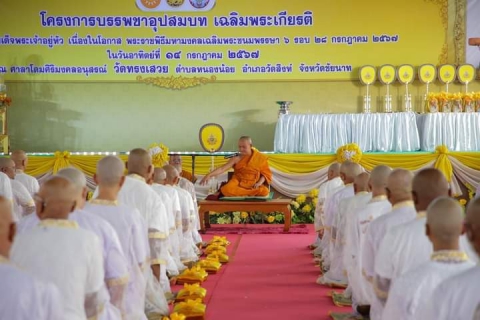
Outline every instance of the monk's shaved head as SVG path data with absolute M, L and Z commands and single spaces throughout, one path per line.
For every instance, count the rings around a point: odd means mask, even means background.
M 387 183 L 387 192 L 390 202 L 394 205 L 399 202 L 411 200 L 412 198 L 411 192 L 412 190 L 412 185 L 413 175 L 410 171 L 403 169 L 397 169 L 392 171 L 388 178 Z
M 480 196 L 471 201 L 467 209 L 466 224 L 467 237 L 474 247 L 476 252 L 480 257 Z
M 180 176 L 178 171 L 175 167 L 170 165 L 167 165 L 163 167 L 163 168 L 166 174 L 166 180 L 167 184 L 174 185 L 176 184 Z
M 17 169 L 24 169 L 25 165 L 26 167 L 27 156 L 24 150 L 16 150 L 11 153 L 10 157 L 14 162 Z
M 241 136 L 239 139 L 239 141 L 243 141 L 247 142 L 251 145 L 253 144 L 252 140 L 250 136 Z
M 330 180 L 339 176 L 340 174 L 340 164 L 338 163 L 334 163 L 330 165 L 328 169 L 328 180 Z
M 457 201 L 448 197 L 440 197 L 432 202 L 427 209 L 427 224 L 430 237 L 444 245 L 458 242 L 459 237 L 463 231 L 463 224 L 464 220 L 463 209 Z
M 79 170 L 79 169 L 72 167 L 67 167 L 69 168 L 65 168 L 58 171 L 57 176 L 63 177 L 71 182 L 75 188 L 76 192 L 81 192 L 87 185 L 86 177 L 85 177 L 84 173 Z
M 137 174 L 147 179 L 152 172 L 153 174 L 152 161 L 151 156 L 147 150 L 139 148 L 130 151 L 128 158 L 127 164 L 128 174 Z
M 9 158 L 2 157 L 1 159 L 0 157 L 0 170 L 6 174 L 10 179 L 14 179 L 15 177 L 15 164 L 13 160 Z
M 167 175 L 166 171 L 162 168 L 155 168 L 154 171 L 154 182 L 159 184 L 163 184 L 165 181 L 167 177 Z
M 437 198 L 442 197 L 446 197 L 450 196 L 449 185 L 445 177 L 439 170 L 433 168 L 430 168 L 419 171 L 415 176 L 412 183 L 412 191 L 417 211 L 423 211 L 427 209 L 431 202 Z
M 75 201 L 77 197 L 76 192 L 76 187 L 68 178 L 61 176 L 54 176 L 43 183 L 37 195 L 42 199 L 42 205 L 36 206 L 37 214 L 40 219 L 67 219 L 69 214 L 74 210 L 76 205 Z
M 109 186 L 118 185 L 122 180 L 124 176 L 125 164 L 119 157 L 111 155 L 113 156 L 107 156 L 103 158 L 97 163 L 97 167 L 96 178 L 98 184 Z
M 358 164 L 350 161 L 346 161 L 341 164 L 340 169 L 340 174 L 345 184 L 353 183 L 354 180 L 356 176 L 363 172 L 362 167 Z
M 9 253 L 15 234 L 16 229 L 15 228 L 15 224 L 13 219 L 11 202 L 7 199 L 1 196 L 0 197 L 0 256 L 8 257 Z
M 381 166 L 377 166 L 372 170 L 370 178 L 370 184 L 372 188 L 386 188 L 388 178 L 392 171 L 393 170 L 389 167 L 384 165 L 379 165 Z
M 355 177 L 354 182 L 354 189 L 355 193 L 364 192 L 368 192 L 370 191 L 369 184 L 370 175 L 368 173 L 364 172 Z

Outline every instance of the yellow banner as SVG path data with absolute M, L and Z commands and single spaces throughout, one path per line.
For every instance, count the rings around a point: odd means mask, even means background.
M 287 80 L 333 80 L 358 79 L 358 68 L 364 65 L 437 64 L 437 60 L 445 41 L 445 16 L 440 13 L 446 9 L 447 1 L 412 0 L 374 0 L 370 1 L 338 0 L 333 1 L 299 0 L 103 0 L 66 1 L 62 0 L 36 1 L 2 0 L 0 4 L 0 76 L 12 81 L 132 81 L 160 77 L 165 78 L 181 76 L 183 80 L 198 77 L 202 83 L 214 81 Z

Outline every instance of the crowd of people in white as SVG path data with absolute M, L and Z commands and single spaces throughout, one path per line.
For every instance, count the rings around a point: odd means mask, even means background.
M 451 196 L 449 184 L 443 174 L 438 169 L 430 168 L 413 173 L 403 169 L 392 169 L 383 165 L 376 166 L 370 173 L 366 173 L 360 165 L 348 161 L 341 164 L 334 164 L 329 167 L 328 181 L 320 186 L 318 202 L 315 215 L 316 239 L 312 246 L 315 259 L 322 271 L 317 284 L 346 288 L 339 298 L 352 306 L 351 319 L 426 320 L 480 319 L 480 268 L 477 264 L 480 252 L 480 198 L 472 199 L 465 214 L 462 205 Z
M 154 169 L 150 155 L 145 149 L 135 149 L 129 152 L 127 165 L 117 156 L 107 156 L 99 161 L 94 179 L 97 185 L 93 198 L 87 202 L 87 181 L 83 172 L 72 167 L 62 169 L 39 185 L 36 179 L 23 173 L 28 160 L 24 151 L 16 151 L 0 161 L 0 319 L 43 319 L 47 320 L 104 319 L 159 319 L 169 313 L 168 300 L 175 298 L 170 286 L 172 279 L 197 260 L 200 252 L 198 247 L 202 240 L 199 234 L 198 208 L 193 184 L 180 176 L 181 167 L 169 165 Z

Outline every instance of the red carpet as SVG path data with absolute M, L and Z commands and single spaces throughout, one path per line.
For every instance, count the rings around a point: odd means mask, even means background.
M 339 308 L 334 306 L 327 294 L 332 290 L 314 283 L 319 274 L 312 261 L 312 257 L 307 248 L 313 238 L 312 227 L 308 226 L 311 234 L 292 234 L 264 235 L 251 234 L 239 235 L 228 235 L 227 238 L 233 243 L 228 248 L 231 262 L 223 267 L 219 274 L 210 276 L 208 280 L 203 285 L 208 290 L 206 320 L 263 320 L 267 319 L 286 320 L 298 320 L 329 319 L 328 312 L 333 311 L 349 312 L 349 308 Z M 209 240 L 212 236 L 206 235 L 204 240 Z
M 305 225 L 292 225 L 287 233 L 283 231 L 283 225 L 277 224 L 268 225 L 266 224 L 240 224 L 232 225 L 212 224 L 211 228 L 207 229 L 207 235 L 215 235 L 238 234 L 308 234 L 310 229 Z

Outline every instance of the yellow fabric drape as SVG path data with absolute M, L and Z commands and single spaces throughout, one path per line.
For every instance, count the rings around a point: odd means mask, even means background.
M 480 152 L 449 152 L 445 146 L 438 146 L 435 152 L 429 153 L 424 152 L 414 153 L 382 153 L 363 154 L 360 163 L 366 170 L 371 170 L 376 166 L 382 164 L 395 168 L 403 168 L 409 170 L 417 170 L 434 161 L 434 166 L 445 174 L 450 182 L 453 176 L 453 168 L 449 156 L 453 157 L 470 168 L 480 171 Z M 26 172 L 31 175 L 38 176 L 50 172 L 56 173 L 60 169 L 70 166 L 75 166 L 89 176 L 93 176 L 96 170 L 96 163 L 104 156 L 98 155 L 72 155 L 67 151 L 58 151 L 52 156 L 30 156 Z M 338 157 L 334 154 L 268 154 L 269 163 L 272 168 L 290 174 L 305 174 L 317 171 L 335 162 Z M 195 173 L 201 175 L 209 173 L 212 162 L 212 158 L 208 156 L 196 156 L 195 161 Z M 182 156 L 183 168 L 190 172 L 192 161 L 190 156 Z M 221 157 L 214 157 L 215 168 L 225 164 L 228 160 Z M 127 156 L 122 154 L 121 159 L 126 161 Z

